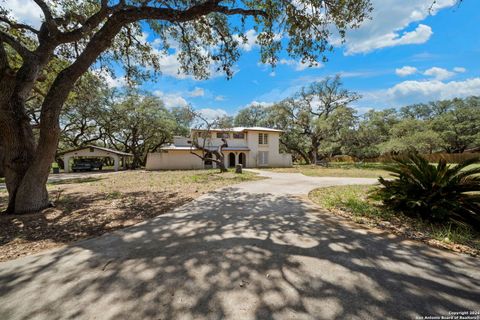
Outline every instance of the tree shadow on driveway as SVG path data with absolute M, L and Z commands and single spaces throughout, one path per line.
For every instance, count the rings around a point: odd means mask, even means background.
M 97 238 L 76 243 L 66 248 L 0 264 L 0 319 L 74 319 L 83 318 L 116 319 L 123 318 L 146 319 L 362 319 L 378 318 L 412 319 L 417 315 L 439 315 L 454 311 L 472 310 L 478 307 L 480 280 L 478 259 L 431 248 L 419 243 L 405 241 L 380 232 L 367 232 L 296 198 L 240 192 L 233 187 L 203 196 L 174 211 L 133 227 Z

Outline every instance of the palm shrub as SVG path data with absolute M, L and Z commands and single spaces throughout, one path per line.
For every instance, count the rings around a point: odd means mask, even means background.
M 423 157 L 415 153 L 411 153 L 404 157 L 397 157 L 393 159 L 393 164 L 388 165 L 384 168 L 392 173 L 395 179 L 388 179 L 378 178 L 381 186 L 374 191 L 374 195 L 382 200 L 384 204 L 394 209 L 400 210 L 408 215 L 413 215 L 429 221 L 445 222 L 449 220 L 458 224 L 468 224 L 477 228 L 480 226 L 480 167 L 465 169 L 471 165 L 480 162 L 479 158 L 468 159 L 456 165 L 448 165 L 444 159 L 440 160 L 437 165 L 432 165 Z

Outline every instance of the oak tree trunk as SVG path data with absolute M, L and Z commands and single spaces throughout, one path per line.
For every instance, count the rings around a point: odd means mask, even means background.
M 37 211 L 46 208 L 49 204 L 46 183 L 48 177 L 51 161 L 48 159 L 53 159 L 56 147 L 52 154 L 43 159 L 36 156 L 35 138 L 30 124 L 29 117 L 24 113 L 23 99 L 13 95 L 13 85 L 15 82 L 4 78 L 1 82 L 1 92 L 2 114 L 0 115 L 1 139 L 1 144 L 3 147 L 3 158 L 2 165 L 5 177 L 6 185 L 9 197 L 6 213 L 24 213 Z
M 1 116 L 2 142 L 4 152 L 3 157 L 3 163 L 6 185 L 9 195 L 9 200 L 6 212 L 12 214 L 19 214 L 39 211 L 49 206 L 48 193 L 47 194 L 46 184 L 50 170 L 51 163 L 53 162 L 58 141 L 58 131 L 53 130 L 49 133 L 47 138 L 40 139 L 38 146 L 36 148 L 34 135 L 27 115 L 22 113 L 23 106 L 15 105 L 23 102 L 14 100 L 9 102 L 13 106 L 8 108 L 12 112 L 6 112 Z

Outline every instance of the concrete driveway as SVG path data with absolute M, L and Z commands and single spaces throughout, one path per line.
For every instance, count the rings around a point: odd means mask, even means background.
M 316 206 L 292 194 L 304 195 L 312 187 L 351 183 L 374 183 L 373 179 L 318 178 L 266 172 L 271 179 L 241 184 L 206 195 L 174 211 L 128 229 L 52 251 L 0 264 L 0 319 L 414 319 L 418 316 L 438 316 L 460 311 L 480 310 L 480 259 L 435 249 L 419 243 L 402 240 L 381 231 L 367 230 L 320 210 Z

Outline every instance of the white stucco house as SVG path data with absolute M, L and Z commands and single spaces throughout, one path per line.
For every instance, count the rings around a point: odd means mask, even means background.
M 222 144 L 222 136 L 227 140 L 228 147 L 224 148 L 225 162 L 225 167 L 234 167 L 238 164 L 242 164 L 245 168 L 264 167 L 288 167 L 292 165 L 292 154 L 280 153 L 279 140 L 282 130 L 260 127 L 236 127 L 227 129 L 210 129 L 209 131 L 200 129 L 192 129 L 189 137 L 185 137 L 175 136 L 172 144 L 161 148 L 160 152 L 147 154 L 146 170 L 196 169 L 215 168 L 216 166 L 215 162 L 209 161 L 204 161 L 190 152 L 202 152 L 191 145 L 192 137 L 198 137 L 198 141 L 201 146 L 205 140 L 205 146 L 209 149 L 215 149 Z

